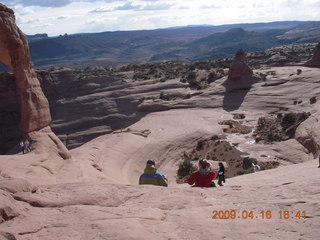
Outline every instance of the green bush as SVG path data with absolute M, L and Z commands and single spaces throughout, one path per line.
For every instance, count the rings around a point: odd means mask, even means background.
M 186 78 L 188 82 L 189 80 L 189 82 L 196 79 L 196 73 L 192 71 L 187 73 L 187 77 Z
M 215 81 L 216 79 L 216 74 L 214 71 L 212 72 L 208 75 L 208 80 L 207 78 L 208 83 L 211 83 Z
M 170 94 L 164 94 L 164 92 L 161 92 L 159 98 L 163 100 L 167 101 L 171 100 L 171 98 Z
M 297 118 L 296 119 L 296 114 L 292 113 L 286 113 L 283 117 L 281 121 L 281 126 L 285 129 L 289 128 L 291 126 L 296 122 Z
M 200 82 L 199 82 L 195 80 L 191 80 L 190 82 L 189 80 L 189 86 L 190 88 L 200 90 L 201 89 L 201 85 Z
M 179 178 L 185 178 L 189 176 L 190 176 L 193 171 L 196 171 L 196 168 L 189 159 L 185 159 L 184 161 L 179 164 L 179 167 L 177 171 L 177 174 Z
M 199 151 L 204 149 L 205 144 L 205 140 L 199 140 L 197 143 L 196 150 Z
M 257 160 L 253 158 L 245 157 L 244 159 L 243 157 L 242 168 L 245 169 L 249 169 L 253 167 L 252 164 L 252 163 L 257 164 Z

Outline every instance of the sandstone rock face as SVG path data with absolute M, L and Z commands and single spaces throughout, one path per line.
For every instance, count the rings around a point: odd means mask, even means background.
M 27 39 L 26 37 L 16 25 L 15 20 L 14 12 L 2 4 L 0 4 L 0 62 L 13 71 L 15 78 L 16 85 L 20 99 L 20 127 L 26 138 L 30 138 L 37 141 L 34 137 L 38 137 L 36 132 L 42 129 L 47 129 L 41 133 L 49 136 L 49 137 L 55 144 L 58 149 L 60 156 L 65 159 L 70 157 L 70 156 L 67 150 L 51 131 L 49 126 L 51 119 L 48 100 L 43 93 L 33 65 L 31 61 Z
M 10 194 L 0 189 L 0 223 L 10 220 L 19 215 L 18 211 L 16 209 L 15 202 L 11 195 Z
M 311 67 L 320 67 L 320 42 L 319 42 L 316 47 L 314 51 L 314 54 L 312 58 L 304 64 L 304 66 Z
M 245 63 L 245 57 L 246 55 L 243 49 L 239 49 L 235 55 L 234 60 L 230 67 L 228 75 L 228 79 L 233 80 L 240 80 L 245 77 L 251 77 L 253 73 L 253 72 L 249 66 Z
M 32 184 L 28 181 L 24 179 L 20 178 L 2 178 L 4 179 L 0 179 L 0 189 L 11 193 L 22 192 L 36 192 L 38 188 Z
M 312 116 L 307 119 L 307 120 L 300 124 L 296 131 L 295 136 L 295 137 L 304 147 L 308 149 L 310 153 L 312 153 L 314 157 L 318 157 L 320 154 L 320 130 L 319 119 L 313 116 Z
M 0 62 L 13 71 L 16 79 L 16 85 L 19 90 L 21 102 L 21 118 L 20 127 L 25 134 L 40 129 L 49 125 L 51 120 L 48 101 L 43 94 L 33 66 L 30 59 L 28 44 L 25 36 L 15 24 L 15 19 L 14 12 L 0 3 Z

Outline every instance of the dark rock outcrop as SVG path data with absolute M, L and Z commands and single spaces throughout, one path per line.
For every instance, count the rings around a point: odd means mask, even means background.
M 304 64 L 304 66 L 311 67 L 320 67 L 320 41 L 315 48 L 314 52 L 313 57 Z
M 249 66 L 245 63 L 245 59 L 246 55 L 243 49 L 239 49 L 235 55 L 234 60 L 231 65 L 229 70 L 228 77 L 229 80 L 235 80 L 233 81 L 240 80 L 245 77 L 251 77 L 253 74 L 253 72 Z

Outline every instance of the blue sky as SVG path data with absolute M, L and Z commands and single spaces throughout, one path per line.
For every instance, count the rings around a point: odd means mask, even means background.
M 164 28 L 168 27 L 205 24 L 214 25 L 218 25 L 234 23 L 245 23 L 278 21 L 295 20 L 320 20 L 320 0 L 217 0 L 107 0 L 0 0 L 0 2 L 13 9 L 16 15 L 17 24 L 23 32 L 27 34 L 46 33 L 52 36 L 68 33 L 68 34 L 90 32 L 116 31 L 119 30 L 134 30 Z

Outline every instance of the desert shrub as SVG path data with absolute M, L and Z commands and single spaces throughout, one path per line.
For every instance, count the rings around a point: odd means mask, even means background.
M 164 94 L 164 92 L 161 92 L 159 97 L 160 99 L 168 101 L 172 99 L 171 98 L 170 94 Z
M 313 98 L 312 96 L 309 100 L 311 105 L 312 104 L 313 104 L 317 102 L 317 99 L 315 95 Z
M 257 160 L 253 158 L 245 157 L 244 159 L 243 157 L 242 164 L 242 168 L 244 169 L 248 169 L 253 167 L 252 164 L 252 163 L 257 164 Z
M 283 117 L 281 121 L 281 126 L 285 129 L 289 128 L 291 126 L 295 123 L 297 119 L 295 114 L 293 113 L 286 113 Z
M 185 180 L 190 176 L 193 171 L 196 171 L 196 168 L 189 159 L 185 159 L 180 163 L 177 171 L 177 175 L 179 179 L 185 179 Z
M 272 169 L 277 167 L 281 164 L 279 162 L 275 161 L 269 161 L 265 162 L 259 162 L 259 163 L 261 170 L 262 170 Z
M 190 99 L 191 98 L 191 94 L 190 93 L 185 96 L 184 95 L 184 99 Z
M 206 142 L 204 141 L 206 140 L 199 140 L 197 143 L 196 150 L 198 151 L 203 150 Z
M 219 140 L 221 138 L 217 135 L 213 135 L 211 138 L 211 140 Z
M 213 70 L 213 72 L 209 72 L 211 73 L 209 74 L 207 79 L 208 83 L 211 83 L 215 81 L 216 79 L 216 74 Z
M 200 90 L 201 89 L 201 85 L 200 82 L 199 82 L 194 79 L 195 80 L 190 80 L 189 83 L 189 87 L 193 89 L 197 89 Z
M 245 114 L 241 114 L 243 113 L 239 114 L 233 114 L 233 118 L 236 119 L 244 119 L 246 117 Z
M 145 97 L 141 97 L 139 100 L 140 104 L 141 103 L 144 101 L 145 101 L 146 98 Z
M 188 70 L 190 71 L 194 71 L 196 68 L 197 67 L 193 64 L 192 64 L 188 66 Z
M 280 136 L 278 132 L 269 132 L 267 135 L 267 140 L 270 142 L 277 141 L 281 141 L 283 139 L 282 136 Z
M 241 170 L 237 172 L 237 175 L 242 175 L 246 174 L 246 171 L 242 170 Z
M 200 157 L 198 153 L 194 153 L 191 157 L 191 160 L 199 160 L 200 158 Z
M 196 78 L 196 73 L 194 71 L 191 71 L 187 72 L 187 73 L 186 77 L 187 81 L 195 80 Z

